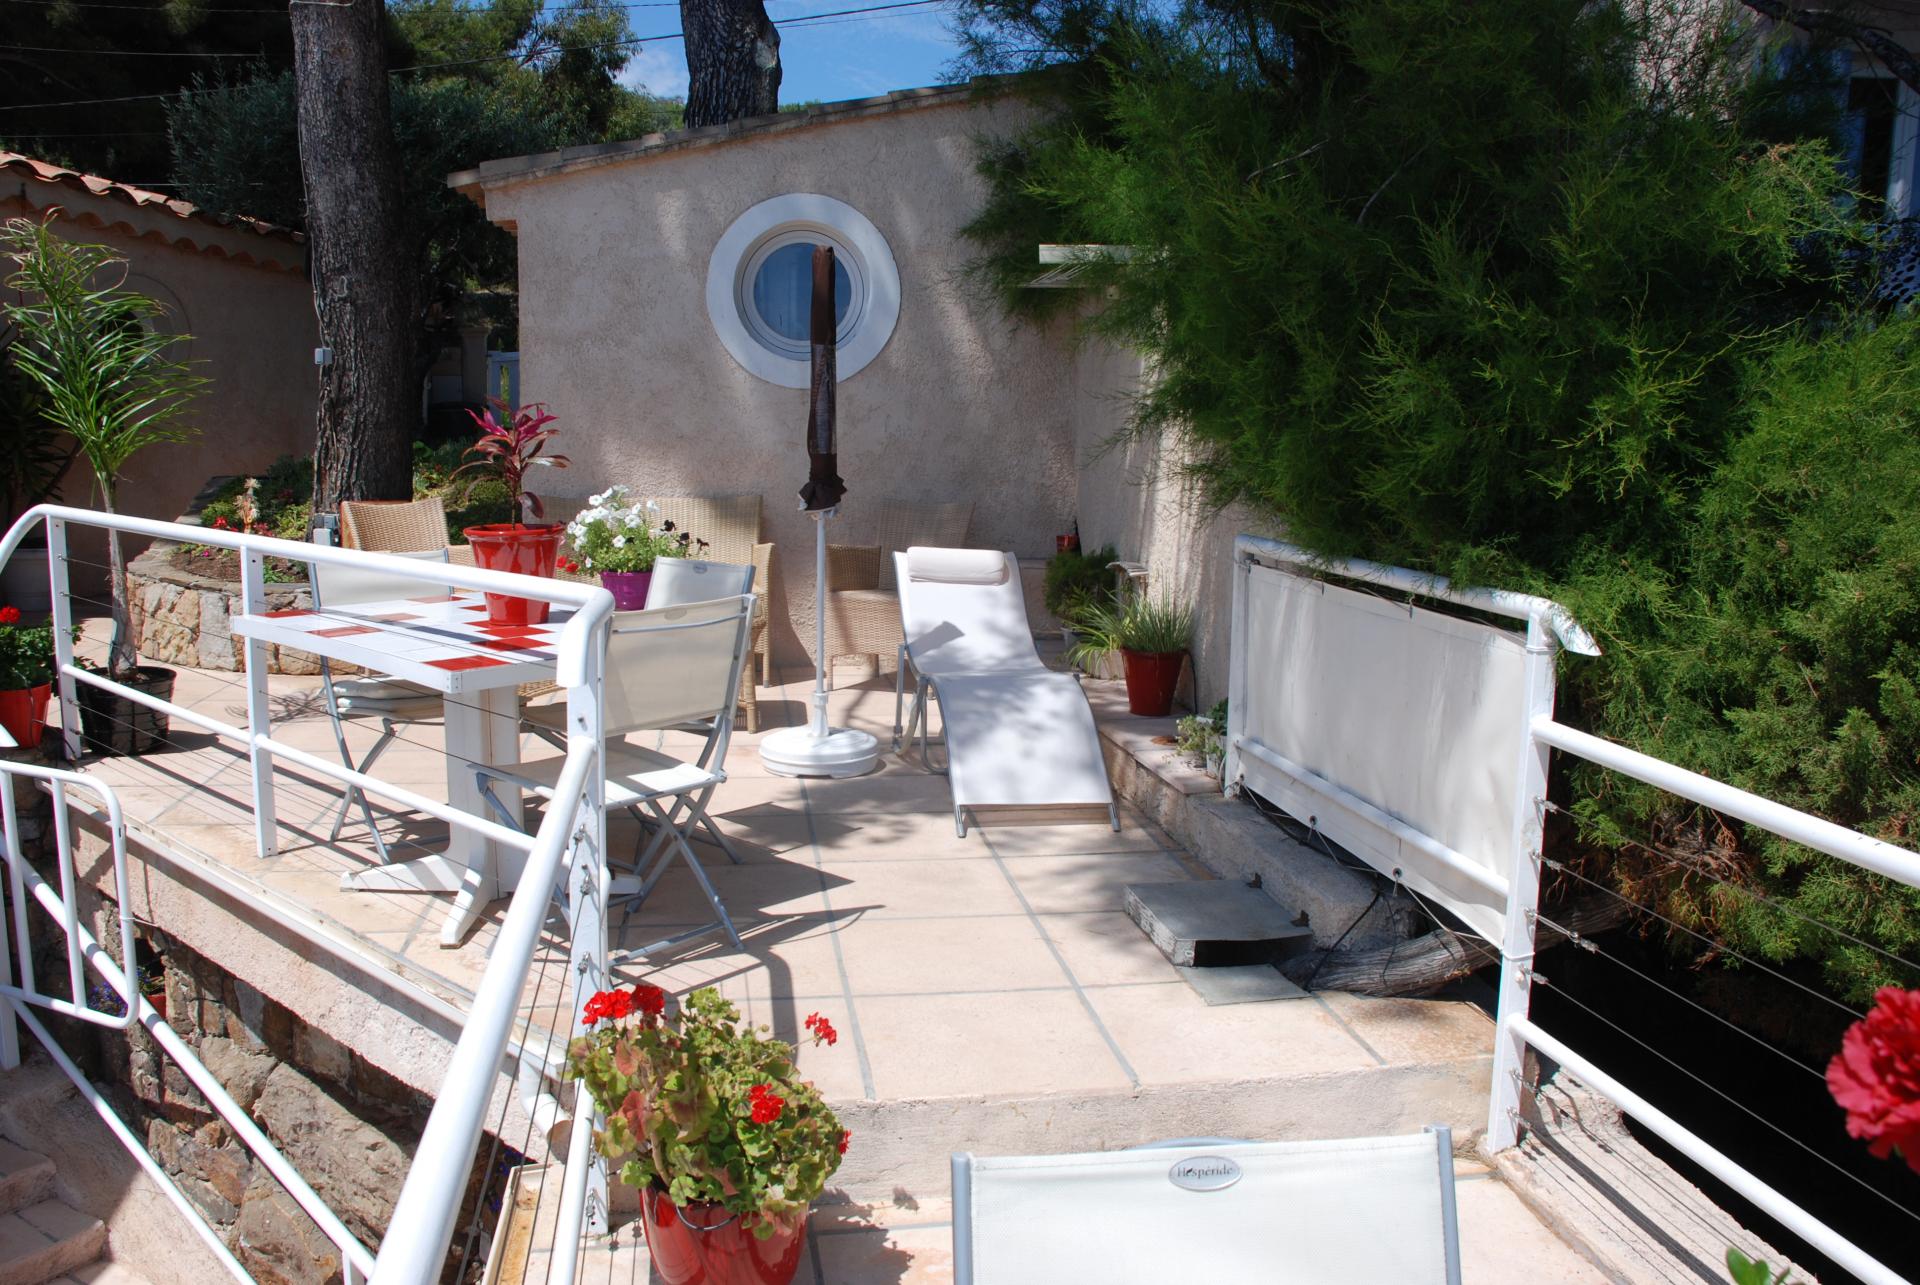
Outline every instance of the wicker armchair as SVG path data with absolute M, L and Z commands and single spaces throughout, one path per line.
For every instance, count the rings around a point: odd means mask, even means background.
M 829 546 L 825 606 L 829 682 L 833 661 L 849 655 L 867 656 L 877 670 L 888 670 L 895 664 L 903 635 L 892 553 L 916 546 L 965 547 L 973 504 L 969 501 L 929 504 L 887 499 L 877 506 L 874 544 Z

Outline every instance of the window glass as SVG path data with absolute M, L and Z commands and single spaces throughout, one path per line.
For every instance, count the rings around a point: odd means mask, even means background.
M 1842 128 L 1845 168 L 1853 186 L 1864 198 L 1862 213 L 1870 217 L 1878 215 L 1888 193 L 1894 149 L 1894 130 L 1898 112 L 1898 81 L 1882 77 L 1855 77 L 1850 81 L 1846 114 Z
M 809 343 L 813 242 L 795 241 L 776 248 L 762 260 L 753 278 L 751 295 L 752 307 L 765 327 L 776 335 L 800 345 Z M 844 260 L 844 251 L 837 251 L 835 267 L 836 329 L 843 325 L 853 300 L 853 288 Z

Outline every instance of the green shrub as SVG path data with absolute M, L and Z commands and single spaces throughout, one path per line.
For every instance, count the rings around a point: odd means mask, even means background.
M 1091 605 L 1113 592 L 1113 573 L 1107 568 L 1118 556 L 1113 545 L 1088 553 L 1072 550 L 1058 552 L 1045 564 L 1044 599 L 1047 610 L 1064 623 L 1070 624 Z
M 1832 158 L 1828 50 L 1756 46 L 1765 29 L 1737 22 L 1658 31 L 1656 21 L 1688 6 L 1596 5 L 1580 0 L 1387 0 L 1348 6 L 1313 0 L 1197 1 L 1176 11 L 968 0 L 976 50 L 1046 50 L 1085 61 L 1038 84 L 1060 97 L 1028 132 L 983 149 L 990 200 L 969 228 L 1012 313 L 1083 307 L 1093 333 L 1144 352 L 1155 375 L 1136 399 L 1131 431 L 1177 438 L 1210 502 L 1241 502 L 1281 520 L 1297 543 L 1561 598 L 1598 637 L 1606 655 L 1562 667 L 1561 716 L 1602 734 L 1911 846 L 1920 802 L 1920 390 L 1911 317 L 1854 317 L 1876 231 L 1858 220 Z M 1834 989 L 1859 998 L 1892 973 L 1874 952 L 1765 906 L 1756 894 L 1893 952 L 1920 950 L 1915 895 L 1594 771 L 1567 780 L 1601 877 L 1665 914 L 1773 959 L 1818 961 Z M 1132 253 L 1085 269 L 1086 292 L 1024 290 L 1040 243 L 1124 245 Z M 1112 646 L 1119 621 L 1107 616 L 1092 643 Z

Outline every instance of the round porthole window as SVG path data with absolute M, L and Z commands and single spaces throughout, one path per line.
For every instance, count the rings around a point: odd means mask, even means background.
M 791 194 L 759 203 L 737 218 L 717 244 L 708 268 L 707 303 L 714 329 L 734 359 L 754 375 L 785 387 L 806 388 L 810 378 L 809 323 L 812 293 L 811 260 L 814 245 L 830 244 L 836 256 L 837 373 L 842 380 L 856 374 L 884 348 L 898 318 L 899 282 L 890 247 L 872 223 L 846 203 L 815 194 Z

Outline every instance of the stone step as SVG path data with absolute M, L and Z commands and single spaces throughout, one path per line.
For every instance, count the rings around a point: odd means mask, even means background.
M 0 1285 L 43 1285 L 96 1262 L 105 1251 L 108 1236 L 104 1223 L 55 1199 L 48 1199 L 0 1216 Z
M 1132 885 L 1125 887 L 1125 911 L 1175 967 L 1209 968 L 1273 964 L 1312 944 L 1312 929 L 1295 921 L 1299 918 L 1261 891 L 1232 879 Z
M 44 1155 L 19 1147 L 0 1137 L 0 1213 L 11 1213 L 44 1200 L 51 1194 L 55 1170 L 52 1162 Z

